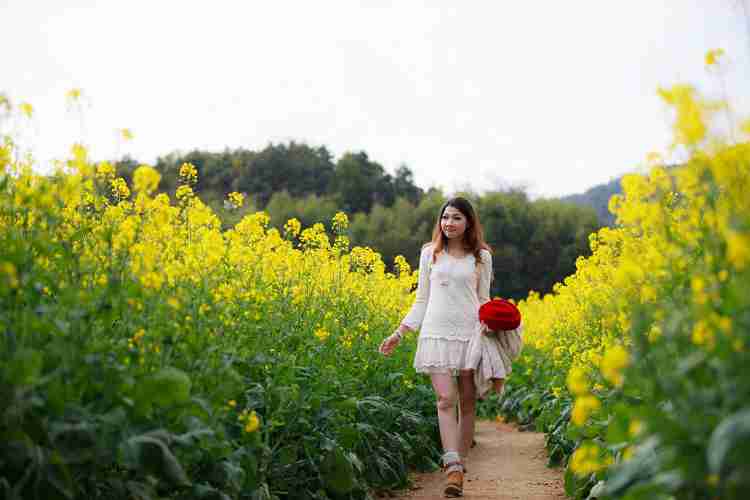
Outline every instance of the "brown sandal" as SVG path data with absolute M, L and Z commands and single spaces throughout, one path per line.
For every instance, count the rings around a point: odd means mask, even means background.
M 463 483 L 464 475 L 463 464 L 460 462 L 452 462 L 444 465 L 444 470 L 448 470 L 451 466 L 457 465 L 461 465 L 461 470 L 454 470 L 448 473 L 444 493 L 444 497 L 461 497 L 463 494 Z

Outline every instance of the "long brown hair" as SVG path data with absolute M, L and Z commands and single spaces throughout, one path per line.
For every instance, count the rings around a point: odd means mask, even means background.
M 481 262 L 481 250 L 484 249 L 491 252 L 491 249 L 484 239 L 484 234 L 478 215 L 469 201 L 462 197 L 455 197 L 446 201 L 441 208 L 434 227 L 431 244 L 433 245 L 433 263 L 437 255 L 445 249 L 448 239 L 443 232 L 441 226 L 441 222 L 444 211 L 448 207 L 452 207 L 460 211 L 467 218 L 467 226 L 463 236 L 464 250 L 468 253 L 472 253 L 475 257 L 477 265 Z

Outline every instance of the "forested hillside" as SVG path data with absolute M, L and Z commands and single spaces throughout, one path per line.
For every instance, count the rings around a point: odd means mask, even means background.
M 561 197 L 560 200 L 564 202 L 570 202 L 579 205 L 591 207 L 596 213 L 601 224 L 607 226 L 613 226 L 615 221 L 614 215 L 609 211 L 608 206 L 609 199 L 612 195 L 622 193 L 621 183 L 622 175 L 604 184 L 600 184 L 588 189 L 582 193 L 574 194 Z
M 288 219 L 297 218 L 304 227 L 329 220 L 341 209 L 351 217 L 349 235 L 352 245 L 371 247 L 381 254 L 386 265 L 392 268 L 396 255 L 403 255 L 412 267 L 416 266 L 421 247 L 431 236 L 437 212 L 447 195 L 436 188 L 426 191 L 415 184 L 412 171 L 404 164 L 392 175 L 364 152 L 347 152 L 336 160 L 326 148 L 291 142 L 287 144 L 271 144 L 259 151 L 241 149 L 218 152 L 193 151 L 185 154 L 171 154 L 158 159 L 154 167 L 163 176 L 159 189 L 172 195 L 179 183 L 179 169 L 185 162 L 194 165 L 198 173 L 195 191 L 219 216 L 227 229 L 248 213 L 263 209 L 269 214 L 271 227 L 283 228 Z M 523 190 L 513 189 L 482 194 L 461 193 L 473 202 L 485 227 L 487 239 L 494 251 L 495 272 L 492 291 L 497 295 L 519 299 L 526 296 L 529 291 L 550 292 L 553 284 L 575 271 L 575 261 L 578 256 L 589 254 L 588 235 L 600 227 L 594 210 L 561 200 L 531 200 Z M 126 158 L 117 165 L 118 174 L 130 182 L 139 162 Z M 224 202 L 230 191 L 245 194 L 246 204 L 238 210 Z

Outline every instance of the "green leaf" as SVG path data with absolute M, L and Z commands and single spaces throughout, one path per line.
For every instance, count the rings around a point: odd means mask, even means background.
M 69 423 L 65 422 L 63 423 L 57 423 L 51 426 L 50 438 L 59 455 L 60 462 L 67 464 L 83 464 L 87 462 L 93 462 L 96 456 L 97 430 L 95 426 L 88 422 Z
M 595 500 L 602 496 L 604 490 L 605 482 L 600 480 L 600 481 L 596 483 L 589 493 L 587 500 Z
M 202 439 L 212 437 L 215 435 L 214 431 L 208 428 L 199 428 L 177 436 L 172 435 L 175 444 L 188 447 L 193 446 L 197 443 Z
M 659 462 L 659 458 L 655 451 L 658 449 L 659 441 L 655 437 L 651 437 L 638 446 L 633 457 L 629 460 L 622 463 L 612 470 L 604 490 L 604 495 L 617 495 L 621 494 L 628 488 L 634 484 L 652 476 L 656 472 Z
M 30 349 L 19 349 L 7 364 L 5 370 L 5 376 L 12 384 L 19 385 L 33 385 L 38 379 L 43 367 L 43 356 L 41 352 Z
M 750 437 L 750 408 L 736 413 L 724 419 L 714 430 L 710 438 L 707 449 L 707 459 L 709 467 L 712 473 L 719 473 L 729 452 L 741 443 L 747 444 L 747 441 Z
M 231 462 L 225 460 L 216 464 L 213 468 L 211 476 L 211 479 L 213 483 L 230 489 L 235 492 L 239 492 L 241 489 L 245 479 L 245 471 L 239 466 Z
M 139 406 L 142 408 L 149 408 L 153 404 L 163 407 L 187 403 L 190 399 L 191 382 L 189 376 L 184 372 L 176 368 L 170 367 L 166 367 L 145 378 L 138 387 L 138 394 Z
M 360 434 L 354 426 L 350 425 L 342 425 L 338 430 L 337 435 L 337 439 L 345 449 L 353 449 L 360 438 Z
M 278 458 L 278 462 L 279 466 L 288 466 L 294 463 L 298 460 L 298 449 L 297 444 L 293 443 L 291 444 L 280 448 L 276 454 Z
M 229 496 L 207 484 L 200 484 L 194 486 L 191 492 L 193 498 L 204 500 L 231 500 Z
M 127 481 L 126 488 L 129 494 L 129 498 L 131 498 L 134 500 L 152 500 L 155 498 L 154 493 L 152 489 L 149 485 L 139 482 L 135 481 Z
M 334 405 L 337 409 L 343 413 L 348 414 L 354 413 L 358 407 L 358 402 L 356 398 L 350 397 L 334 403 Z
M 354 467 L 339 445 L 335 445 L 325 453 L 321 467 L 324 483 L 328 489 L 337 494 L 345 494 L 350 492 L 355 488 L 356 482 L 354 474 Z
M 694 352 L 687 356 L 678 363 L 674 375 L 676 377 L 681 377 L 687 375 L 688 373 L 702 364 L 707 360 L 707 355 L 704 351 L 700 350 L 695 352 Z
M 131 438 L 121 445 L 120 450 L 123 463 L 126 467 L 155 475 L 177 485 L 189 485 L 189 481 L 180 463 L 163 442 L 155 438 L 143 435 Z

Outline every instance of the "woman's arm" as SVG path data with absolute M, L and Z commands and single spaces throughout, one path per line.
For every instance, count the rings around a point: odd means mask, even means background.
M 482 260 L 480 264 L 480 271 L 478 285 L 478 297 L 480 306 L 490 300 L 490 286 L 492 278 L 493 267 L 492 260 L 492 256 L 490 252 L 486 250 L 482 250 L 480 253 Z
M 429 277 L 432 254 L 430 247 L 424 247 L 420 255 L 419 273 L 415 300 L 410 310 L 401 322 L 397 329 L 381 343 L 379 350 L 385 355 L 389 355 L 400 341 L 406 332 L 418 329 L 421 325 L 425 315 L 430 292 L 430 281 Z
M 422 249 L 420 256 L 419 273 L 415 300 L 410 310 L 401 322 L 398 329 L 402 334 L 406 331 L 412 331 L 418 329 L 422 324 L 425 315 L 430 293 L 430 276 L 429 278 L 432 256 L 431 247 L 429 246 Z
M 482 250 L 480 254 L 482 261 L 479 265 L 479 277 L 477 285 L 477 290 L 479 305 L 482 305 L 490 300 L 490 286 L 492 278 L 492 256 L 490 252 L 486 250 Z M 483 332 L 486 333 L 492 331 L 482 322 Z

